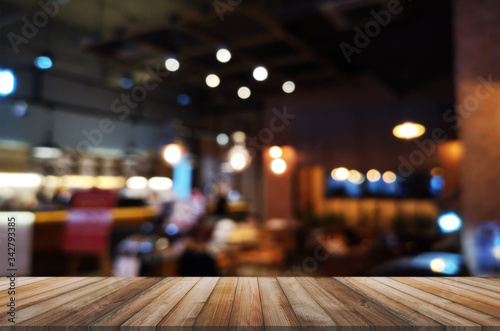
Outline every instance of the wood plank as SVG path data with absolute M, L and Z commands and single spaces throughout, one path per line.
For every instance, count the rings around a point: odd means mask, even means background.
M 60 288 L 29 297 L 19 301 L 17 307 L 16 306 L 18 314 L 16 319 L 17 323 L 34 316 L 40 311 L 43 313 L 51 309 L 47 307 L 54 304 L 54 302 L 62 302 L 63 305 L 66 302 L 64 296 L 66 294 L 79 289 L 83 289 L 88 286 L 98 283 L 105 279 L 101 277 L 90 277 L 81 281 L 64 286 Z M 6 316 L 0 316 L 0 325 L 9 325 Z M 45 301 L 48 303 L 44 306 Z
M 34 283 L 20 287 L 15 289 L 15 297 L 18 303 L 23 301 L 25 299 L 37 295 L 71 284 L 80 282 L 86 279 L 85 277 L 57 277 L 39 282 Z M 7 294 L 6 296 L 0 297 L 0 306 L 5 306 L 10 300 L 11 296 Z
M 327 289 L 336 296 L 335 297 L 344 302 L 352 307 L 378 328 L 379 327 L 398 327 L 403 330 L 409 329 L 413 328 L 410 324 L 374 302 L 370 300 L 333 278 L 318 278 L 319 285 Z
M 24 318 L 22 322 L 18 323 L 19 326 L 24 326 L 35 327 L 41 325 L 47 325 L 54 329 L 53 325 L 59 321 L 74 315 L 81 316 L 77 313 L 93 306 L 98 306 L 100 301 L 105 301 L 107 297 L 115 298 L 115 292 L 119 291 L 123 294 L 135 283 L 140 282 L 141 278 L 124 278 L 113 281 L 111 277 L 98 283 L 95 287 L 92 285 L 76 290 L 51 300 L 50 304 L 46 301 L 26 309 L 27 310 L 37 306 L 43 310 L 50 309 L 42 313 L 36 313 L 28 318 Z M 64 297 L 65 304 L 60 304 L 57 299 Z M 64 329 L 64 325 L 62 328 L 58 328 L 58 330 Z
M 229 325 L 238 279 L 237 277 L 224 277 L 219 280 L 204 307 L 194 323 L 193 330 L 200 330 L 215 331 L 221 329 L 227 329 Z
M 351 330 L 374 330 L 375 328 L 371 322 L 370 322 L 352 307 L 335 297 L 334 293 L 321 286 L 316 278 L 308 277 L 298 277 L 297 279 L 301 284 L 318 303 L 329 315 L 336 324 L 338 329 L 342 330 L 346 329 Z
M 39 287 L 52 282 L 57 282 L 59 278 L 60 279 L 65 278 L 63 277 L 51 277 L 51 278 L 28 284 L 22 285 L 18 285 L 16 281 L 16 292 L 20 293 L 18 292 L 29 290 L 33 288 Z M 11 296 L 7 293 L 10 287 L 10 283 L 9 286 L 5 291 L 0 293 L 0 299 L 2 299 L 6 297 L 10 297 Z
M 404 305 L 391 297 L 389 293 L 381 293 L 357 281 L 357 279 L 352 277 L 348 277 L 344 278 L 335 278 L 340 282 L 358 292 L 369 299 L 377 303 L 397 316 L 403 319 L 409 323 L 415 326 L 420 330 L 443 330 L 444 326 L 441 324 L 411 308 Z
M 105 315 L 114 309 L 143 291 L 161 280 L 160 278 L 128 278 L 122 287 L 119 288 L 115 291 L 108 292 L 104 297 L 100 298 L 95 302 L 85 307 L 82 306 L 77 312 L 69 314 L 64 318 L 59 320 L 50 326 L 50 329 L 56 331 L 62 331 L 69 327 L 73 330 L 77 330 L 86 331 L 88 325 L 93 323 L 97 319 Z
M 300 323 L 295 314 L 291 306 L 281 288 L 276 278 L 263 277 L 265 278 L 258 278 L 260 295 L 262 303 L 262 307 L 265 329 L 276 330 L 300 330 Z
M 79 286 L 68 292 L 58 296 L 55 296 L 47 300 L 43 300 L 43 294 L 36 296 L 39 300 L 34 301 L 33 297 L 27 298 L 27 302 L 34 303 L 22 307 L 18 312 L 17 325 L 22 325 L 23 322 L 40 315 L 42 315 L 53 309 L 55 309 L 72 302 L 76 299 L 88 296 L 97 291 L 103 291 L 108 286 L 113 286 L 113 283 L 117 280 L 100 278 L 84 286 Z M 4 316 L 0 316 L 0 325 L 2 325 L 5 320 Z
M 16 277 L 16 287 L 34 283 L 53 278 L 54 277 Z M 1 286 L 0 284 L 0 291 L 4 291 L 10 287 L 10 282 L 9 278 L 3 276 L 2 281 L 3 281 Z
M 302 327 L 306 327 L 312 330 L 327 326 L 336 326 L 336 324 L 317 302 L 313 299 L 300 283 L 294 277 L 277 277 L 278 281 L 287 299 L 295 313 Z
M 89 325 L 89 330 L 104 331 L 108 331 L 113 330 L 136 314 L 142 309 L 159 297 L 158 293 L 165 293 L 168 289 L 181 280 L 181 278 L 168 277 L 163 279 L 140 294 L 104 315 Z
M 406 284 L 410 286 L 427 292 L 457 303 L 474 309 L 495 317 L 500 317 L 500 310 L 499 306 L 484 303 L 476 300 L 475 298 L 466 296 L 459 295 L 449 291 L 444 290 L 422 283 L 412 280 L 404 278 L 397 278 L 393 280 Z
M 119 331 L 153 331 L 165 329 L 186 330 L 198 329 L 236 331 L 293 330 L 334 329 L 338 331 L 379 330 L 377 329 L 432 331 L 452 330 L 469 331 L 500 331 L 500 300 L 495 297 L 500 292 L 489 290 L 500 288 L 500 279 L 453 278 L 379 277 L 300 278 L 290 277 L 268 278 L 178 278 L 68 278 L 46 278 L 20 277 L 17 279 L 26 285 L 17 286 L 16 301 L 17 305 L 16 324 L 9 323 L 6 314 L 0 315 L 0 331 Z M 0 306 L 4 306 L 8 299 L 5 295 L 0 298 Z
M 495 292 L 500 292 L 500 283 L 498 279 L 494 279 L 478 277 L 448 277 L 445 279 L 449 279 L 455 282 L 460 282 L 472 285 L 478 287 L 484 288 L 488 290 L 497 291 Z
M 168 314 L 157 326 L 157 330 L 166 330 L 169 328 L 174 326 L 180 330 L 190 330 L 195 321 L 216 285 L 219 279 L 218 277 L 205 277 L 200 280 Z
M 460 288 L 458 287 L 458 283 L 456 286 L 448 284 L 444 284 L 436 281 L 432 279 L 416 278 L 410 277 L 407 279 L 411 280 L 429 285 L 435 288 L 443 289 L 455 294 L 470 297 L 477 301 L 496 306 L 500 306 L 500 300 L 484 294 L 469 290 Z
M 492 291 L 491 290 L 478 287 L 472 285 L 459 282 L 454 282 L 447 279 L 437 277 L 435 278 L 427 278 L 426 282 L 433 284 L 437 287 L 449 289 L 453 289 L 462 293 L 474 294 L 477 298 L 481 298 L 488 297 L 492 299 L 490 300 L 495 300 L 496 303 L 500 303 L 500 293 Z M 415 277 L 410 277 L 409 279 L 415 279 Z
M 486 326 L 491 326 L 500 325 L 500 321 L 496 318 L 473 309 L 469 308 L 433 294 L 417 289 L 392 279 L 387 278 L 377 279 L 377 280 L 394 288 L 396 288 L 409 294 L 416 298 L 426 301 L 434 306 L 442 308 L 459 316 L 466 316 L 468 320 Z
M 427 302 L 414 297 L 398 288 L 391 287 L 380 281 L 384 277 L 367 278 L 369 277 L 361 277 L 356 279 L 357 281 L 366 285 L 382 293 L 389 293 L 392 298 L 430 318 L 446 326 L 452 326 L 461 327 L 465 330 L 481 331 L 481 326 L 467 319 L 452 313 L 441 308 L 433 305 Z
M 157 325 L 178 303 L 192 288 L 201 278 L 197 277 L 190 277 L 188 278 L 178 278 L 169 283 L 169 285 L 158 297 L 158 291 L 156 298 L 122 324 L 121 329 L 129 331 L 138 330 L 155 330 Z
M 264 326 L 261 300 L 259 290 L 259 286 L 257 278 L 241 277 L 238 280 L 230 322 L 230 331 L 264 331 Z

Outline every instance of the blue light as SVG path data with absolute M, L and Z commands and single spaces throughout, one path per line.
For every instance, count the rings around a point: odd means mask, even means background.
M 442 177 L 438 176 L 433 176 L 430 181 L 430 192 L 435 195 L 439 195 L 441 192 L 444 186 L 444 180 Z
M 191 102 L 191 97 L 189 95 L 185 94 L 179 94 L 177 98 L 178 103 L 183 106 L 189 105 Z
M 134 83 L 132 79 L 125 77 L 124 77 L 120 79 L 120 86 L 124 89 L 129 89 L 133 87 L 134 85 Z
M 28 110 L 28 104 L 24 101 L 19 101 L 15 103 L 12 108 L 12 113 L 17 117 L 22 117 L 26 115 Z
M 140 252 L 143 253 L 149 253 L 153 248 L 153 244 L 150 242 L 142 242 L 140 245 Z
M 38 68 L 44 70 L 49 69 L 53 66 L 53 62 L 52 61 L 48 56 L 40 56 L 36 58 L 35 57 L 34 63 Z
M 240 198 L 240 193 L 236 190 L 231 190 L 228 194 L 228 199 L 231 201 L 238 201 Z
M 1 70 L 0 68 L 0 96 L 6 96 L 10 94 L 14 91 L 15 87 L 15 77 L 12 71 L 8 70 Z
M 172 236 L 177 234 L 179 230 L 177 225 L 173 224 L 168 224 L 165 230 L 166 234 L 170 235 Z
M 438 223 L 440 227 L 443 232 L 451 232 L 459 230 L 461 228 L 462 222 L 459 216 L 452 212 L 441 215 L 438 220 Z

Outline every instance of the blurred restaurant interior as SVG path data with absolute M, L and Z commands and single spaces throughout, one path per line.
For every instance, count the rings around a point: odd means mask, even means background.
M 221 0 L 0 0 L 0 275 L 6 275 L 8 227 L 15 223 L 18 275 L 34 276 L 101 275 L 126 276 L 408 276 L 500 276 L 500 2 L 496 0 L 279 0 L 275 1 Z

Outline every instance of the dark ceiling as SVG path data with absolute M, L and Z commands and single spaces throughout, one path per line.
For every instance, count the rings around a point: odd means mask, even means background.
M 244 1 L 219 1 L 221 12 L 232 3 L 242 3 L 218 15 L 213 7 L 216 2 L 198 1 L 198 13 L 194 8 L 180 15 L 165 16 L 165 26 L 154 26 L 136 31 L 117 30 L 117 37 L 88 46 L 86 50 L 133 68 L 140 68 L 154 61 L 162 61 L 164 56 L 170 53 L 176 54 L 184 68 L 174 75 L 185 88 L 201 96 L 212 91 L 204 84 L 204 77 L 212 71 L 221 77 L 221 84 L 216 91 L 228 101 L 237 98 L 235 88 L 243 84 L 248 85 L 257 96 L 280 93 L 282 81 L 289 78 L 294 80 L 298 86 L 313 88 L 319 84 L 341 83 L 351 75 L 361 73 L 371 73 L 398 94 L 402 94 L 421 84 L 438 76 L 448 75 L 451 83 L 452 65 L 451 10 L 449 1 L 419 1 L 403 0 L 401 13 L 392 15 L 390 23 L 358 54 L 353 54 L 351 63 L 347 62 L 339 45 L 344 42 L 354 45 L 355 26 L 363 28 L 365 24 L 374 19 L 370 11 L 387 10 L 387 1 L 302 1 L 296 0 L 275 2 L 265 5 L 250 4 Z M 264 82 L 256 82 L 251 77 L 252 68 L 258 64 L 263 64 L 269 69 L 270 77 Z M 217 47 L 223 44 L 231 50 L 233 57 L 229 63 L 223 64 L 216 61 L 214 54 Z

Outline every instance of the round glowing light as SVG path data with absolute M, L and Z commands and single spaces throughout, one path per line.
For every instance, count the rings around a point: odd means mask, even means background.
M 170 144 L 165 147 L 163 151 L 163 157 L 166 162 L 172 165 L 176 164 L 181 160 L 182 156 L 182 151 L 180 146 L 176 144 Z
M 246 159 L 243 153 L 237 152 L 232 155 L 230 159 L 230 164 L 233 169 L 237 171 L 239 171 L 243 170 L 246 166 Z
M 350 170 L 349 173 L 348 177 L 348 181 L 354 184 L 360 184 L 364 182 L 365 181 L 365 177 L 359 172 L 355 170 Z
M 165 231 L 167 235 L 172 235 L 170 236 L 176 235 L 179 231 L 179 229 L 177 225 L 172 223 L 166 226 Z
M 135 176 L 128 178 L 126 182 L 126 187 L 130 189 L 145 189 L 147 186 L 148 182 L 146 178 L 138 176 Z
M 340 181 L 346 181 L 349 176 L 349 171 L 348 169 L 344 167 L 333 169 L 331 175 L 333 179 Z
M 8 70 L 0 70 L 0 95 L 5 96 L 12 93 L 14 91 L 15 87 L 15 77 L 12 71 Z
M 460 229 L 462 224 L 462 222 L 459 216 L 454 213 L 449 212 L 439 217 L 438 222 L 438 223 L 440 227 L 443 232 L 452 232 Z
M 222 48 L 217 51 L 216 56 L 217 60 L 222 63 L 226 63 L 231 59 L 231 55 L 230 51 L 224 48 Z
M 394 172 L 390 171 L 385 171 L 382 177 L 382 178 L 385 183 L 390 184 L 395 182 L 397 178 L 396 174 Z
M 165 62 L 165 66 L 168 71 L 174 72 L 178 70 L 180 66 L 179 61 L 174 58 L 167 58 Z
M 218 76 L 214 74 L 208 74 L 206 78 L 206 83 L 209 87 L 213 88 L 217 87 L 220 83 L 220 80 Z
M 285 161 L 282 159 L 277 158 L 279 159 L 274 159 L 271 163 L 271 168 L 272 172 L 279 175 L 279 174 L 283 174 L 286 170 L 287 166 Z
M 35 66 L 43 70 L 50 69 L 53 65 L 53 63 L 50 57 L 46 56 L 38 56 L 40 57 L 36 57 L 34 61 Z
M 266 80 L 268 76 L 268 72 L 266 68 L 262 66 L 259 66 L 254 69 L 253 74 L 254 79 L 258 81 L 262 81 Z
M 282 88 L 285 93 L 290 93 L 294 92 L 295 88 L 295 85 L 293 81 L 288 81 L 284 83 L 283 82 Z
M 224 133 L 219 133 L 221 134 L 218 134 L 216 139 L 217 143 L 221 146 L 224 146 L 228 144 L 229 140 L 229 139 L 228 135 Z
M 251 93 L 250 89 L 248 87 L 244 86 L 243 86 L 239 88 L 237 93 L 240 98 L 242 99 L 246 99 L 250 97 Z
M 173 184 L 172 180 L 170 178 L 164 177 L 151 177 L 148 182 L 148 186 L 151 190 L 162 191 L 170 190 L 172 188 Z
M 433 272 L 437 272 L 439 273 L 444 271 L 446 267 L 446 265 L 445 261 L 441 258 L 436 258 L 430 261 L 430 267 Z
M 233 141 L 238 144 L 243 144 L 245 142 L 246 138 L 246 134 L 244 132 L 240 131 L 237 131 L 233 133 L 232 136 Z
M 423 125 L 415 123 L 409 122 L 405 122 L 405 123 L 398 125 L 393 129 L 393 133 L 397 138 L 404 139 L 413 139 L 419 137 L 425 133 L 425 128 Z
M 20 101 L 16 101 L 13 106 L 12 109 L 12 113 L 17 117 L 22 117 L 26 115 L 28 111 L 28 104 L 26 101 L 22 100 Z
M 380 180 L 381 176 L 380 172 L 374 169 L 372 169 L 367 172 L 367 177 L 368 181 L 372 182 L 376 182 Z
M 281 148 L 277 146 L 272 146 L 269 151 L 269 155 L 273 158 L 280 158 L 282 155 L 282 150 Z

